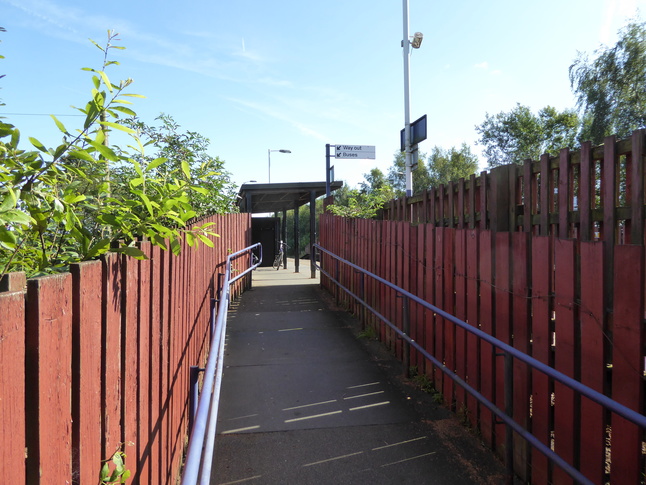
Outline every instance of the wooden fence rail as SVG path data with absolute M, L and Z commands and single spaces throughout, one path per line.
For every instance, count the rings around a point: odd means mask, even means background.
M 612 265 L 608 266 L 608 242 L 559 238 L 557 234 L 496 231 L 478 227 L 470 228 L 444 227 L 428 223 L 413 225 L 409 222 L 347 219 L 324 214 L 321 219 L 321 246 L 374 273 L 636 411 L 644 414 L 645 253 L 643 244 L 615 244 Z M 518 362 L 514 363 L 514 419 L 584 473 L 593 483 L 640 483 L 644 469 L 644 431 L 607 412 L 597 404 L 575 394 L 570 390 Z M 484 343 L 414 303 L 410 309 L 410 336 L 488 399 L 504 410 L 503 361 Z M 463 415 L 488 445 L 503 456 L 505 427 L 496 423 L 491 413 L 413 350 L 409 360 L 417 372 L 428 377 L 449 407 Z M 371 281 L 363 281 L 351 269 L 339 267 L 338 279 L 356 294 L 363 292 L 368 303 L 394 322 L 402 323 L 402 301 L 393 291 Z M 573 483 L 565 474 L 549 465 L 546 458 L 515 435 L 514 458 L 516 473 L 529 483 Z M 398 356 L 403 356 L 402 341 L 324 277 L 321 282 Z M 321 264 L 334 276 L 337 268 L 324 256 Z
M 221 237 L 212 238 L 215 247 L 185 248 L 177 257 L 143 242 L 140 246 L 150 259 L 140 261 L 113 254 L 96 261 L 72 265 L 70 273 L 26 280 L 18 274 L 9 275 L 0 293 L 0 474 L 5 482 L 15 484 L 97 484 L 102 462 L 122 446 L 127 456 L 126 467 L 133 474 L 128 483 L 158 485 L 176 483 L 187 434 L 189 366 L 203 364 L 208 348 L 208 333 L 211 302 L 217 291 L 218 277 L 229 254 L 250 244 L 250 221 L 248 213 L 208 217 Z M 237 295 L 242 289 L 241 281 L 235 290 Z

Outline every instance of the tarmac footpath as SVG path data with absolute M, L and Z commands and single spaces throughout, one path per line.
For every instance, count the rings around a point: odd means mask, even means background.
M 253 274 L 253 288 L 232 304 L 229 316 L 212 479 L 212 485 L 249 484 L 323 484 L 327 485 L 376 484 L 428 484 L 451 485 L 504 483 L 504 468 L 448 411 L 430 402 L 411 386 L 400 382 L 401 368 L 387 352 L 372 353 L 356 334 L 356 323 L 347 313 L 335 308 L 317 279 L 310 278 L 310 271 L 294 274 L 291 260 L 289 269 L 258 268 Z

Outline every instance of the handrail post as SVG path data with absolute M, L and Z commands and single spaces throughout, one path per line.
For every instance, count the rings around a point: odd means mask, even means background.
M 402 330 L 405 335 L 410 338 L 410 301 L 407 295 L 403 295 L 403 315 Z M 408 340 L 404 339 L 403 344 L 403 352 L 402 356 L 404 371 L 404 377 L 409 379 L 410 375 L 410 344 Z
M 188 432 L 189 436 L 192 431 L 194 422 L 195 416 L 197 412 L 197 408 L 199 397 L 199 390 L 198 381 L 200 372 L 203 372 L 205 369 L 198 366 L 190 366 L 189 389 L 189 417 Z
M 504 368 L 505 390 L 504 400 L 505 402 L 505 412 L 508 417 L 513 417 L 514 406 L 513 405 L 514 398 L 513 393 L 513 357 L 509 352 L 504 352 Z M 506 432 L 505 437 L 505 454 L 506 476 L 506 481 L 507 485 L 513 485 L 514 481 L 514 462 L 513 439 L 513 430 L 509 424 L 505 424 L 505 428 Z

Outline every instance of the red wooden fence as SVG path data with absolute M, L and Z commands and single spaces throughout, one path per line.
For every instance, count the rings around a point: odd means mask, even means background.
M 189 366 L 203 364 L 208 350 L 208 327 L 211 300 L 217 291 L 218 273 L 223 272 L 227 254 L 250 245 L 250 220 L 247 214 L 208 217 L 221 237 L 212 237 L 215 247 L 185 248 L 178 257 L 145 243 L 140 246 L 150 259 L 140 261 L 113 254 L 96 261 L 73 265 L 69 273 L 27 280 L 16 274 L 10 275 L 0 292 L 0 474 L 8 484 L 96 484 L 102 461 L 109 458 L 123 443 L 127 467 L 133 475 L 128 484 L 175 484 L 187 435 Z M 235 289 L 236 296 L 242 289 L 242 279 Z
M 593 148 L 586 143 L 580 152 L 563 151 L 554 161 L 544 156 L 540 162 L 526 162 L 524 167 L 501 167 L 488 174 L 431 191 L 418 198 L 394 201 L 385 212 L 386 221 L 344 219 L 325 214 L 321 220 L 320 239 L 322 246 L 418 296 L 644 415 L 645 309 L 644 214 L 644 131 L 637 131 L 631 139 L 618 142 L 611 136 L 602 147 Z M 514 366 L 514 419 L 596 483 L 640 483 L 644 474 L 643 431 L 517 361 Z M 439 316 L 412 305 L 410 335 L 486 397 L 504 409 L 503 363 L 490 347 L 444 321 Z M 492 414 L 413 352 L 410 363 L 430 378 L 448 406 L 464 414 L 486 442 L 503 456 L 505 428 L 494 421 Z M 569 478 L 516 436 L 514 442 L 515 472 L 531 483 L 573 483 Z M 401 300 L 392 291 L 366 281 L 364 296 L 381 314 L 401 323 Z M 364 320 L 395 354 L 401 357 L 401 344 L 371 315 Z M 351 270 L 341 267 L 338 276 L 358 295 L 361 282 Z M 325 278 L 321 279 L 352 312 L 365 316 L 354 301 L 342 294 Z M 322 265 L 334 275 L 336 269 L 325 256 Z

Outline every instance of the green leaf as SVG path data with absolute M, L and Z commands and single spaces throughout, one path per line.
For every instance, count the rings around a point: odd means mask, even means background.
M 12 247 L 15 247 L 17 240 L 13 232 L 0 225 L 0 242 L 6 243 Z
M 34 220 L 29 215 L 17 209 L 12 209 L 0 213 L 0 220 L 7 222 L 12 222 L 20 224 L 27 225 L 31 224 Z
M 210 191 L 207 189 L 203 187 L 197 186 L 193 186 L 190 188 L 194 191 L 206 196 L 210 195 Z
M 35 138 L 31 137 L 29 137 L 29 140 L 34 147 L 43 152 L 48 153 L 49 153 L 47 149 L 45 147 L 40 141 Z
M 121 96 L 132 97 L 141 98 L 145 98 L 145 96 L 137 94 L 122 93 Z
M 145 195 L 145 194 L 141 193 L 139 195 L 142 200 L 144 203 L 151 217 L 154 217 L 154 214 L 153 210 L 152 205 L 149 198 Z
M 148 259 L 145 253 L 140 249 L 136 247 L 130 246 L 125 246 L 127 247 L 115 248 L 111 249 L 110 252 L 113 252 L 127 255 L 136 259 L 143 260 Z
M 109 466 L 108 462 L 105 462 L 102 467 L 101 469 L 100 476 L 100 482 L 104 482 L 109 478 L 110 472 Z
M 119 160 L 119 159 L 112 149 L 100 143 L 93 141 L 89 141 L 89 144 L 93 147 L 107 160 L 115 162 Z
M 195 244 L 195 237 L 191 232 L 187 232 L 185 235 L 186 237 L 186 241 L 189 247 L 193 247 Z
M 136 117 L 137 115 L 134 111 L 128 108 L 120 106 L 116 106 L 118 107 L 113 107 L 114 110 L 128 115 L 132 117 Z
M 118 123 L 105 121 L 99 121 L 98 123 L 101 125 L 110 127 L 130 134 L 136 134 L 136 131 L 130 128 L 125 126 Z
M 16 206 L 17 200 L 16 194 L 14 192 L 10 187 L 9 189 L 0 205 L 0 213 L 12 209 Z
M 146 168 L 145 171 L 153 170 L 164 163 L 168 161 L 168 159 L 163 157 L 162 158 L 158 158 L 149 163 Z
M 181 163 L 181 167 L 183 172 L 187 179 L 191 179 L 190 166 L 187 161 L 182 161 Z
M 204 235 L 200 234 L 198 234 L 198 237 L 202 243 L 211 248 L 215 247 L 214 246 L 214 243 L 209 238 Z
M 90 162 L 95 162 L 95 159 L 85 150 L 74 150 L 69 152 L 69 158 L 76 159 L 84 160 Z
M 102 254 L 108 251 L 110 247 L 111 239 L 107 238 L 103 238 L 91 246 L 88 252 L 85 257 L 86 259 L 90 259 Z
M 112 85 L 108 77 L 104 71 L 98 71 L 98 73 L 101 77 L 103 81 L 103 82 L 109 90 L 111 93 L 113 90 Z
M 63 124 L 53 115 L 50 115 L 51 117 L 54 121 L 59 130 L 60 131 L 65 134 L 69 135 L 68 131 L 67 130 Z

